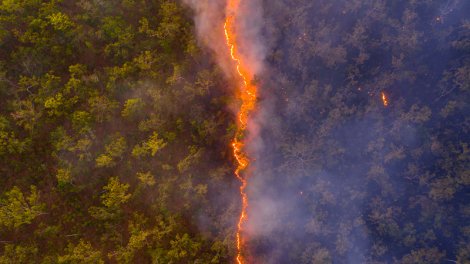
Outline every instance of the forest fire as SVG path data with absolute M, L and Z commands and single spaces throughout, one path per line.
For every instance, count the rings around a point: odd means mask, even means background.
M 381 95 L 383 103 L 384 106 L 387 107 L 389 103 L 388 99 L 385 93 L 383 92 L 382 91 Z
M 237 36 L 235 28 L 235 22 L 236 16 L 239 10 L 240 0 L 227 0 L 226 18 L 224 26 L 227 47 L 230 49 L 230 55 L 236 66 L 237 73 L 243 82 L 243 84 L 237 92 L 237 98 L 242 102 L 238 114 L 238 121 L 236 134 L 232 142 L 233 154 L 237 162 L 237 167 L 235 171 L 235 175 L 241 183 L 240 190 L 240 194 L 242 201 L 242 207 L 237 226 L 236 240 L 237 246 L 237 255 L 236 259 L 239 264 L 244 263 L 243 252 L 243 242 L 242 235 L 243 225 L 247 218 L 248 198 L 246 192 L 247 182 L 246 177 L 242 175 L 243 171 L 248 167 L 250 161 L 243 149 L 245 145 L 244 138 L 250 113 L 254 110 L 256 102 L 257 87 L 251 83 L 251 77 L 253 74 L 249 71 L 247 66 L 238 54 Z

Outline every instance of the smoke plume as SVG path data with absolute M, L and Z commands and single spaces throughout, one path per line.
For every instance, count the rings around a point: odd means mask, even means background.
M 230 52 L 225 41 L 224 30 L 224 22 L 226 14 L 226 0 L 184 0 L 184 3 L 191 7 L 194 12 L 194 19 L 198 38 L 203 46 L 208 47 L 214 54 L 216 60 L 219 65 L 229 77 L 234 77 L 234 70 L 233 62 L 230 57 Z M 237 42 L 239 46 L 239 52 L 246 64 L 250 65 L 250 69 L 256 76 L 262 73 L 266 51 L 262 36 L 263 14 L 262 4 L 260 0 L 253 1 L 242 1 L 240 5 L 240 13 L 237 14 L 236 21 Z
M 247 191 L 250 201 L 246 227 L 248 255 L 257 263 L 387 263 L 432 255 L 437 262 L 444 257 L 455 259 L 465 240 L 458 232 L 464 217 L 456 213 L 460 207 L 449 208 L 446 203 L 452 200 L 458 205 L 467 185 L 443 173 L 446 169 L 435 167 L 443 160 L 455 167 L 463 166 L 438 146 L 448 144 L 455 145 L 467 135 L 458 134 L 464 118 L 458 111 L 468 111 L 468 106 L 455 106 L 466 98 L 461 73 L 468 72 L 468 58 L 463 55 L 468 46 L 468 3 L 456 0 L 442 1 L 329 1 L 325 0 L 269 1 L 242 1 L 237 23 L 239 51 L 258 81 L 260 101 L 255 115 L 251 117 L 247 149 L 253 159 Z M 217 61 L 230 79 L 235 76 L 223 35 L 223 19 L 225 15 L 225 1 L 187 1 L 195 12 L 196 27 L 200 42 L 212 50 Z M 460 124 L 455 127 L 446 120 L 447 112 L 456 108 L 453 118 Z M 382 103 L 382 93 L 387 95 L 388 105 Z M 423 257 L 421 263 L 434 263 Z

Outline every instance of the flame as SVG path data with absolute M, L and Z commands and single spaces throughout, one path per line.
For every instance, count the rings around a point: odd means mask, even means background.
M 383 92 L 381 92 L 381 93 L 383 104 L 386 108 L 387 107 L 389 103 L 388 100 L 388 99 L 385 93 Z
M 233 155 L 237 162 L 237 167 L 234 174 L 241 183 L 240 190 L 239 190 L 242 202 L 242 207 L 237 226 L 236 238 L 237 250 L 236 261 L 240 264 L 244 263 L 243 252 L 243 242 L 242 235 L 243 225 L 248 218 L 247 212 L 248 204 L 248 197 L 246 193 L 247 179 L 241 173 L 249 166 L 250 161 L 244 149 L 245 144 L 243 139 L 246 131 L 250 113 L 255 109 L 257 94 L 257 86 L 251 83 L 251 77 L 253 75 L 248 68 L 245 61 L 239 55 L 237 39 L 237 34 L 235 28 L 235 20 L 239 10 L 240 0 L 227 0 L 226 18 L 224 28 L 226 43 L 230 51 L 230 56 L 235 64 L 237 73 L 243 83 L 237 93 L 237 98 L 241 101 L 241 105 L 237 115 L 238 116 L 237 129 L 234 139 L 232 141 Z

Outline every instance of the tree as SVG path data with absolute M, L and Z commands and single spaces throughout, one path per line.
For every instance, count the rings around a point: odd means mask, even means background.
M 0 3 L 0 162 L 0 220 L 2 261 L 9 263 L 90 263 L 117 262 L 146 263 L 154 259 L 167 264 L 174 240 L 174 257 L 184 261 L 208 263 L 215 256 L 221 262 L 228 262 L 231 252 L 227 243 L 219 243 L 216 251 L 210 248 L 216 238 L 201 238 L 191 219 L 179 215 L 190 215 L 213 210 L 207 199 L 230 171 L 221 147 L 228 145 L 225 127 L 232 119 L 226 104 L 229 92 L 220 70 L 214 63 L 207 63 L 208 54 L 197 46 L 192 20 L 186 7 L 177 1 L 117 1 L 73 0 L 45 1 L 30 0 L 12 1 L 7 0 Z M 181 175 L 176 171 L 183 151 L 193 144 L 204 151 L 208 159 L 188 158 L 183 166 L 186 174 L 194 168 L 198 176 Z M 164 218 L 148 219 L 138 227 L 133 218 L 135 214 L 150 216 L 167 214 Z M 191 246 L 183 243 L 187 239 L 200 245 L 197 257 L 190 254 Z M 220 168 L 218 182 L 202 177 Z M 21 188 L 36 185 L 31 193 Z M 195 110 L 188 113 L 186 106 Z M 233 201 L 225 200 L 225 206 Z M 189 252 L 183 258 L 183 250 Z
M 107 185 L 103 187 L 103 193 L 100 197 L 102 206 L 93 206 L 88 209 L 89 214 L 96 219 L 104 221 L 104 223 L 108 222 L 112 222 L 116 220 L 120 217 L 122 212 L 121 207 L 123 204 L 127 203 L 131 196 L 131 194 L 127 193 L 129 188 L 129 184 L 122 184 L 117 177 L 111 177 L 109 180 Z M 110 231 L 110 237 L 115 235 L 120 233 L 118 232 L 112 233 Z M 112 228 L 112 226 L 105 226 L 105 231 L 107 231 L 107 228 Z
M 129 99 L 125 102 L 124 107 L 121 113 L 122 116 L 129 119 L 133 118 L 138 115 L 143 108 L 144 108 L 144 104 L 142 100 L 143 99 L 137 98 L 131 98 L 133 99 Z
M 175 238 L 170 242 L 171 247 L 167 254 L 168 254 L 168 258 L 171 263 L 187 262 L 194 259 L 198 254 L 201 247 L 201 242 L 193 241 L 188 234 L 182 234 L 184 235 L 177 234 Z
M 38 248 L 33 245 L 27 246 L 10 244 L 6 244 L 4 248 L 3 255 L 0 256 L 0 264 L 24 263 L 30 263 L 34 261 L 38 261 L 37 257 L 38 255 Z
M 157 152 L 166 146 L 167 144 L 164 140 L 160 138 L 158 133 L 157 132 L 153 132 L 153 133 L 148 139 L 148 140 L 139 145 L 135 146 L 132 151 L 132 155 L 135 157 L 142 157 L 148 155 L 155 156 Z
M 66 254 L 58 257 L 58 263 L 63 264 L 103 264 L 105 263 L 102 258 L 100 250 L 95 250 L 90 243 L 83 240 L 80 240 L 78 244 L 74 245 L 73 244 L 69 244 L 66 250 Z
M 117 160 L 121 159 L 124 153 L 127 148 L 127 146 L 125 138 L 120 135 L 119 133 L 116 134 L 112 136 L 111 135 L 110 141 L 105 147 L 105 153 L 104 153 L 100 155 L 96 158 L 96 166 L 99 167 L 112 167 L 116 165 Z
M 119 208 L 123 204 L 127 202 L 131 196 L 131 195 L 126 192 L 129 188 L 129 184 L 122 184 L 117 177 L 111 177 L 107 185 L 102 189 L 106 192 L 101 196 L 101 200 L 103 205 L 109 208 Z
M 17 228 L 25 224 L 30 224 L 35 218 L 44 213 L 43 211 L 45 207 L 45 205 L 39 202 L 39 193 L 36 186 L 31 186 L 29 195 L 25 197 L 25 196 L 18 187 L 15 186 L 9 191 L 4 194 L 4 198 L 0 200 L 0 226 L 4 226 L 10 228 Z
M 154 186 L 156 182 L 155 183 L 155 178 L 153 174 L 151 172 L 147 172 L 143 173 L 144 172 L 138 172 L 136 175 L 139 180 L 144 184 L 147 186 Z

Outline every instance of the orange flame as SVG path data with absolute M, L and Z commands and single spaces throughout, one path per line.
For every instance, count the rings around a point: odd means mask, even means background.
M 383 104 L 386 108 L 387 107 L 389 103 L 388 100 L 388 99 L 385 93 L 383 92 L 381 93 L 382 97 Z
M 249 166 L 250 161 L 246 153 L 243 149 L 245 145 L 243 139 L 246 131 L 250 113 L 255 109 L 257 95 L 257 87 L 251 83 L 251 76 L 253 75 L 249 70 L 244 60 L 239 56 L 235 23 L 236 16 L 239 10 L 240 0 L 227 0 L 226 18 L 224 28 L 227 46 L 230 50 L 230 55 L 236 66 L 237 73 L 243 82 L 243 84 L 239 89 L 237 96 L 241 101 L 241 105 L 237 115 L 238 115 L 237 129 L 236 134 L 232 142 L 233 154 L 237 162 L 237 167 L 235 171 L 235 175 L 241 183 L 240 190 L 240 194 L 242 201 L 242 207 L 237 226 L 236 240 L 237 248 L 237 255 L 236 259 L 239 264 L 244 263 L 243 254 L 243 242 L 242 235 L 243 225 L 247 219 L 248 197 L 246 193 L 247 181 L 242 172 Z

